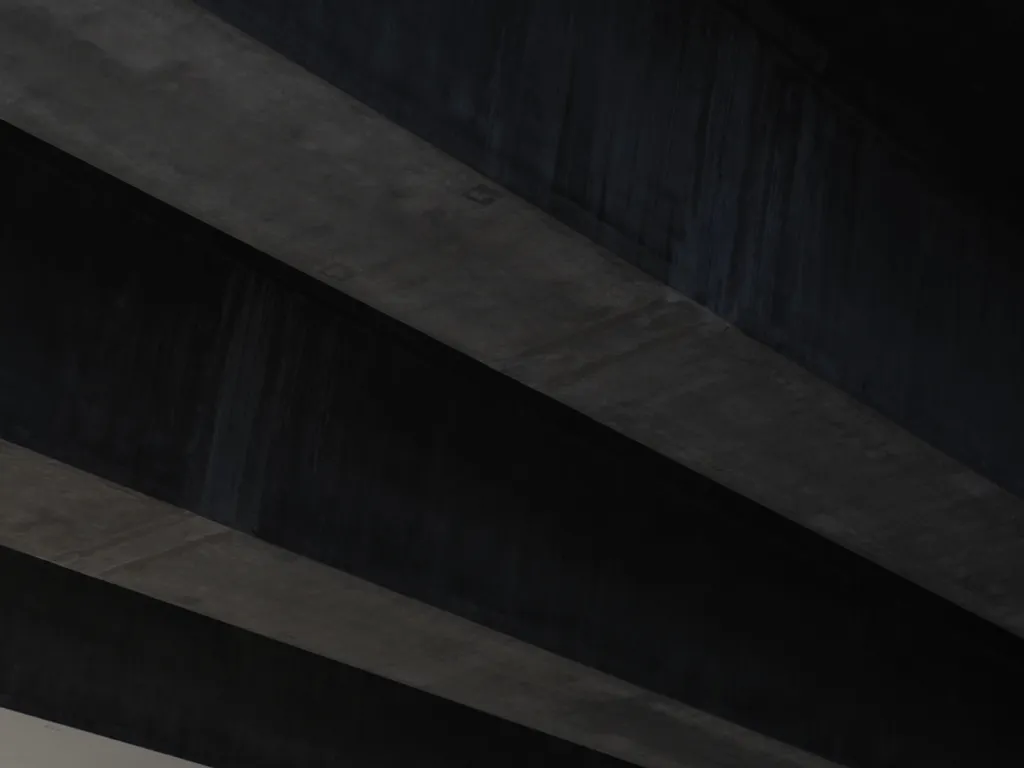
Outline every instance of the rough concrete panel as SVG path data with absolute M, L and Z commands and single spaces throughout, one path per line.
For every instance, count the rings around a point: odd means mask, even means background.
M 0 157 L 16 188 L 1 234 L 8 257 L 0 262 L 0 358 L 5 361 L 0 431 L 26 446 L 189 508 L 203 516 L 685 705 L 837 762 L 866 768 L 916 759 L 947 766 L 988 751 L 996 761 L 1018 753 L 1006 712 L 984 697 L 993 677 L 1024 674 L 1018 639 L 600 424 L 8 126 Z M 691 329 L 693 392 L 672 393 L 720 419 L 743 405 L 743 389 L 726 373 L 761 365 L 764 358 L 739 354 L 749 342 L 716 320 L 701 334 Z M 236 561 L 243 575 L 258 565 L 234 554 L 232 540 L 179 524 L 82 562 L 101 571 L 126 555 L 128 572 L 161 558 L 165 538 L 202 574 L 205 560 Z M 630 376 L 601 390 L 640 395 L 665 357 L 640 348 Z M 757 427 L 753 411 L 732 426 L 734 439 Z M 593 731 L 614 710 L 581 715 Z M 811 393 L 806 411 L 829 405 Z M 303 594 L 295 583 L 277 595 Z

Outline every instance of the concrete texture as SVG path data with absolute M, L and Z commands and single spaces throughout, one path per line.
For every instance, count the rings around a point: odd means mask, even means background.
M 402 683 L 646 768 L 824 768 L 832 764 L 738 726 L 385 589 L 0 440 L 0 544 L 316 654 Z M 18 745 L 0 738 L 0 759 Z
M 1020 501 L 679 296 L 317 79 L 182 0 L 1 0 L 0 5 L 0 115 L 146 191 L 400 319 L 850 548 L 1018 634 L 1024 633 L 1024 542 Z
M 1015 299 L 1024 289 L 1024 238 L 942 183 L 942 166 L 929 174 L 913 156 L 937 133 L 927 122 L 915 125 L 908 149 L 894 146 L 868 121 L 831 97 L 785 54 L 714 0 L 495 0 L 491 2 L 386 0 L 369 5 L 358 0 L 199 0 L 238 27 L 575 228 L 932 444 L 1019 495 L 1024 495 L 1024 358 L 1024 326 Z M 972 165 L 987 166 L 974 147 L 989 143 L 1010 168 L 1017 136 L 992 113 L 993 124 L 956 146 Z M 951 148 L 940 142 L 931 159 L 950 169 Z M 953 82 L 928 68 L 946 103 Z M 971 124 L 987 115 L 957 103 Z M 946 126 L 954 120 L 941 113 L 932 119 Z
M 198 768 L 196 764 L 187 762 L 42 720 L 0 708 L 0 763 L 7 768 L 54 768 L 66 766 L 77 768 Z
M 592 768 L 627 768 L 621 761 L 391 681 L 71 571 L 0 546 L 0 616 L 6 629 L 0 636 L 0 697 L 8 709 L 216 768 L 334 768 L 340 765 L 386 768 L 413 763 L 440 768 L 483 764 L 504 768 L 527 764 Z
M 0 434 L 54 458 L 155 496 L 241 531 L 708 714 L 855 768 L 911 763 L 958 767 L 967 759 L 1013 764 L 1021 756 L 1012 714 L 992 692 L 1024 686 L 1024 656 L 1018 639 L 694 472 L 10 126 L 0 125 L 0 166 L 10 182 L 0 246 L 8 257 L 0 261 Z M 243 582 L 262 567 L 185 522 L 168 528 L 172 547 L 200 542 L 213 560 L 233 560 Z M 106 552 L 83 551 L 73 560 L 103 573 L 119 555 L 141 563 L 164 550 L 162 530 Z M 41 494 L 28 479 L 11 479 L 30 539 L 55 539 L 33 500 Z M 278 568 L 268 568 L 258 587 L 303 611 L 305 590 L 293 583 L 276 586 Z M 568 718 L 589 722 L 603 715 L 555 704 Z M 109 531 L 102 514 L 81 512 L 73 520 Z M 198 560 L 191 567 L 205 584 L 223 577 Z M 413 668 L 423 655 L 399 644 Z

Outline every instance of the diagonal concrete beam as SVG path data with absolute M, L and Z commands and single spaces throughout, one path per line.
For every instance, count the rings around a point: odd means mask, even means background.
M 674 294 L 392 124 L 183 0 L 0 0 L 0 117 L 396 317 L 1019 634 L 1024 634 L 1024 541 L 1021 502 L 739 333 L 706 311 Z
M 831 763 L 741 727 L 372 584 L 6 442 L 0 441 L 0 545 L 37 557 L 337 661 L 437 695 L 646 768 L 827 768 Z
M 0 245 L 0 403 L 0 433 L 36 450 L 330 566 L 776 739 L 850 766 L 872 766 L 910 760 L 958 766 L 965 755 L 1005 763 L 1020 751 L 997 694 L 1024 680 L 1019 640 L 710 481 L 7 124 L 0 124 L 0 167 L 10 181 Z M 59 559 L 103 574 L 123 563 L 132 567 L 218 539 L 195 521 L 141 521 L 99 548 L 63 546 L 40 483 L 16 476 L 8 479 L 14 525 L 55 543 Z M 9 688 L 32 679 L 62 700 L 56 671 L 87 651 L 74 642 L 55 652 L 50 637 L 92 620 L 65 591 L 105 591 L 56 567 L 35 566 L 35 578 L 10 558 L 7 625 L 36 626 L 24 611 L 46 606 L 49 630 L 36 631 L 54 664 L 31 653 L 37 673 L 16 672 L 28 646 L 6 646 Z M 241 579 L 192 563 L 201 585 L 257 581 L 258 591 L 295 604 L 266 606 L 277 617 L 350 617 L 344 606 L 306 605 L 304 588 L 268 563 L 214 546 L 211 558 L 232 560 Z M 557 688 L 531 690 L 531 710 L 576 721 L 594 717 L 583 701 L 565 710 Z M 421 636 L 401 611 L 395 655 L 419 674 Z M 498 663 L 515 685 L 529 687 L 521 667 L 481 640 L 454 651 Z M 74 505 L 70 529 L 116 531 L 101 505 Z M 624 712 L 600 707 L 593 729 L 618 735 Z M 104 610 L 106 616 L 134 615 L 122 595 Z M 207 668 L 195 685 L 236 685 Z M 644 746 L 657 739 L 657 722 L 646 722 L 637 738 Z M 89 713 L 90 685 L 75 677 Z M 193 620 L 178 611 L 173 633 Z M 560 686 L 565 678 L 548 670 L 543 678 Z M 24 631 L 0 636 L 24 644 Z M 664 726 L 693 741 L 675 721 Z M 17 588 L 38 583 L 34 597 Z

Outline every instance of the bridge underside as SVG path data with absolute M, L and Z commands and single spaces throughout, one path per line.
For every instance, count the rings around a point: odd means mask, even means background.
M 978 472 L 1006 483 L 1005 453 L 988 465 L 984 445 L 959 462 L 783 356 L 789 342 L 766 346 L 675 290 L 650 253 L 548 197 L 542 211 L 186 1 L 0 1 L 0 165 L 6 184 L 0 249 L 0 545 L 0 615 L 9 627 L 0 647 L 0 705 L 213 766 L 358 763 L 383 766 L 416 759 L 447 765 L 479 762 L 694 767 L 1007 763 L 1021 756 L 1006 701 L 1024 682 L 1024 555 L 1021 500 Z M 895 416 L 926 419 L 942 398 Z M 529 198 L 530 185 L 481 167 Z M 1014 378 L 996 380 L 994 403 Z

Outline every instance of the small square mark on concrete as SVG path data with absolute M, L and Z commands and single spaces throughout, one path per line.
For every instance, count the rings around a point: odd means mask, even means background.
M 502 194 L 497 190 L 482 184 L 474 187 L 464 193 L 465 197 L 483 206 L 488 206 L 497 200 Z

